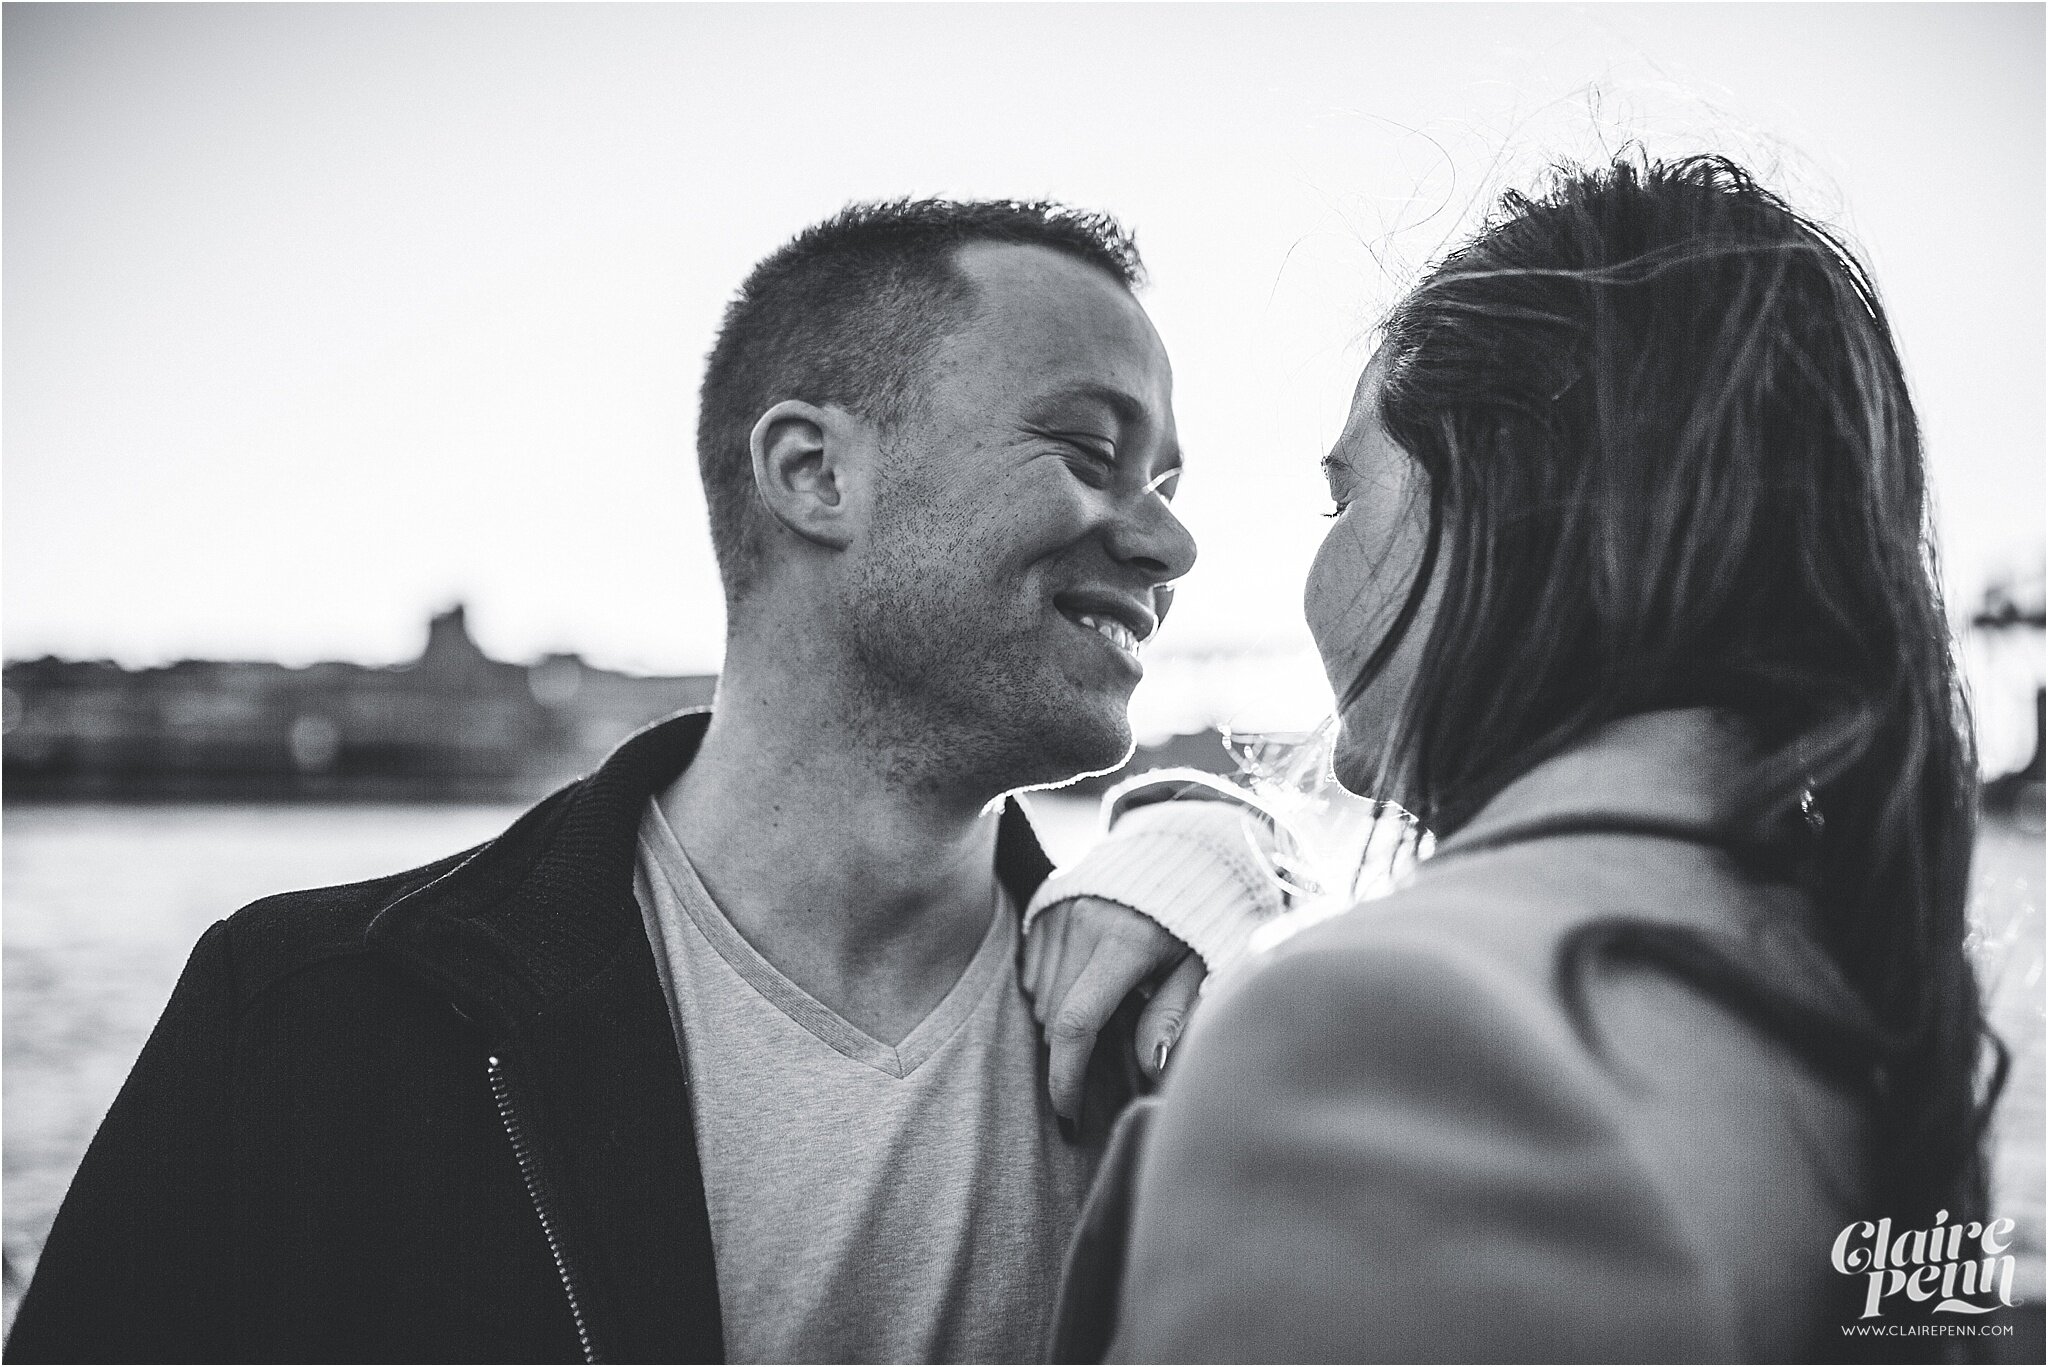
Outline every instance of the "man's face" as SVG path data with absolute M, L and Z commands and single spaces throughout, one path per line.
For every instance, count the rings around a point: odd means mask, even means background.
M 923 399 L 893 434 L 880 468 L 872 519 L 849 573 L 846 605 L 858 653 L 880 709 L 950 749 L 952 763 L 999 788 L 1049 782 L 1118 765 L 1131 748 L 1127 704 L 1142 670 L 1137 651 L 1166 611 L 1166 583 L 1188 572 L 1195 544 L 1169 508 L 1181 460 L 1172 414 L 1170 366 L 1155 331 L 1130 293 L 1105 273 L 1042 247 L 982 244 L 963 249 L 955 259 L 979 295 L 971 322 L 939 344 L 924 377 Z

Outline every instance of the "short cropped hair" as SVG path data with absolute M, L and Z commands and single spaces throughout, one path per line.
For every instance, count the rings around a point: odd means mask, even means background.
M 763 527 L 749 448 L 751 430 L 768 407 L 788 399 L 840 406 L 888 428 L 912 411 L 919 377 L 937 342 L 966 323 L 975 301 L 971 284 L 955 267 L 955 250 L 974 242 L 1042 246 L 1101 270 L 1130 289 L 1143 282 L 1143 266 L 1133 236 L 1112 217 L 1047 201 L 901 199 L 853 204 L 802 232 L 754 267 L 726 311 L 701 386 L 696 446 L 714 546 L 729 608 L 741 600 L 759 577 Z

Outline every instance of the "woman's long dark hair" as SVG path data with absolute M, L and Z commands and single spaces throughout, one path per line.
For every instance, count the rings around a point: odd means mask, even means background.
M 1978 989 L 1964 952 L 1965 906 L 1975 827 L 1976 763 L 1933 565 L 1920 434 L 1886 316 L 1867 273 L 1843 243 L 1719 157 L 1659 163 L 1624 157 L 1592 171 L 1563 170 L 1541 197 L 1510 196 L 1481 235 L 1434 268 L 1387 320 L 1379 416 L 1428 476 L 1429 544 L 1441 564 L 1442 596 L 1394 742 L 1394 762 L 1425 826 L 1445 836 L 1518 775 L 1621 716 L 1704 705 L 1740 716 L 1762 750 L 1751 791 L 1734 797 L 1758 840 L 1797 826 L 1808 790 L 1824 819 L 1809 860 L 1827 948 L 1870 1015 L 1839 1022 L 1827 1050 L 1865 1079 L 1877 1123 L 1873 1200 L 1903 1229 L 1984 1216 L 1986 1099 L 1977 1082 L 1985 1029 Z M 1772 993 L 1712 950 L 1618 927 L 1603 933 L 1605 947 L 1660 962 L 1773 1026 Z M 1354 697 L 1393 646 L 1385 641 L 1351 691 Z M 1796 1033 L 1828 1032 L 1806 1012 Z M 1416 579 L 1403 626 L 1428 584 Z

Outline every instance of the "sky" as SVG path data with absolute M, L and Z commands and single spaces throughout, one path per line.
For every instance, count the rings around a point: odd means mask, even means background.
M 1639 141 L 1654 153 L 1727 152 L 1861 247 L 1889 304 L 1926 429 L 1949 596 L 1972 604 L 1991 577 L 2039 571 L 2044 536 L 2044 9 L 2038 5 L 6 5 L 0 177 L 0 637 L 7 656 L 405 660 L 417 652 L 428 612 L 460 599 L 484 648 L 506 659 L 572 649 L 604 665 L 667 672 L 716 668 L 723 621 L 692 451 L 695 385 L 722 306 L 754 260 L 849 200 L 904 195 L 1051 197 L 1115 212 L 1136 230 L 1153 278 L 1143 297 L 1172 355 L 1187 471 L 1176 506 L 1203 548 L 1153 653 L 1152 713 L 1326 706 L 1300 618 L 1300 585 L 1325 523 L 1317 460 L 1339 429 L 1379 311 L 1506 186 L 1531 184 L 1544 164 Z

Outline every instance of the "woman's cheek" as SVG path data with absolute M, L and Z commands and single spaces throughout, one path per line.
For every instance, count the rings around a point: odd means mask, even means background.
M 1355 667 L 1356 622 L 1346 624 L 1365 586 L 1351 536 L 1339 518 L 1328 530 L 1314 558 L 1304 588 L 1304 615 L 1331 684 L 1342 691 Z

